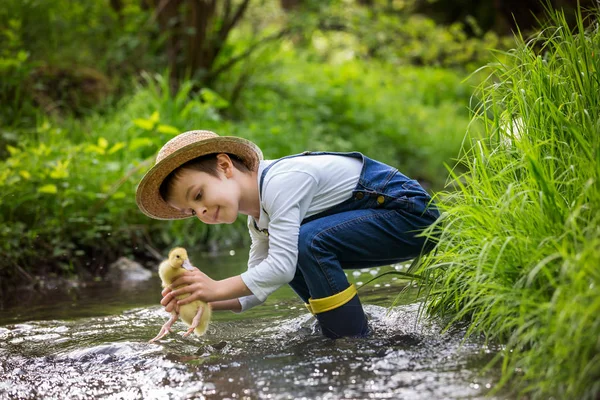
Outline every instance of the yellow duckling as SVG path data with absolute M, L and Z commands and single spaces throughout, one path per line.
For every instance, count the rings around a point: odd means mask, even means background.
M 172 311 L 172 316 L 162 327 L 158 335 L 149 342 L 154 342 L 160 339 L 169 333 L 172 325 L 178 318 L 181 314 L 181 318 L 189 327 L 188 331 L 182 336 L 186 337 L 193 332 L 199 336 L 203 335 L 206 331 L 210 322 L 212 311 L 210 306 L 204 301 L 197 300 L 187 304 L 180 306 L 178 312 L 176 309 Z M 185 249 L 180 247 L 170 250 L 168 259 L 162 262 L 159 267 L 159 275 L 161 279 L 163 288 L 168 286 L 180 276 L 184 271 L 193 269 Z M 187 297 L 190 293 L 177 296 L 178 301 Z

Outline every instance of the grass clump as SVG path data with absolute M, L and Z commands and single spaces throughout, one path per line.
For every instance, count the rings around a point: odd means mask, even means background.
M 480 87 L 483 101 L 475 119 L 485 125 L 487 139 L 478 141 L 461 161 L 468 166 L 468 173 L 453 175 L 457 191 L 444 193 L 439 201 L 443 216 L 440 222 L 444 227 L 436 252 L 416 271 L 427 278 L 427 308 L 430 313 L 470 322 L 469 334 L 484 334 L 490 341 L 504 344 L 504 349 L 494 361 L 502 365 L 502 378 L 497 388 L 509 383 L 523 395 L 534 398 L 597 398 L 600 392 L 600 173 L 600 33 L 597 22 L 599 14 L 596 10 L 589 21 L 579 15 L 577 26 L 570 28 L 561 12 L 552 12 L 552 23 L 529 41 L 519 37 L 517 48 L 505 54 L 507 62 L 490 65 L 491 77 Z

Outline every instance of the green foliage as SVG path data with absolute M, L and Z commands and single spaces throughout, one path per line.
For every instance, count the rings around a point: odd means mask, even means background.
M 164 57 L 159 52 L 161 41 L 156 38 L 157 30 L 153 23 L 149 23 L 150 14 L 140 8 L 140 2 L 126 0 L 120 16 L 109 7 L 109 2 L 96 0 L 83 2 L 32 0 L 4 0 L 0 9 L 0 117 L 2 126 L 29 127 L 35 125 L 36 106 L 47 112 L 60 108 L 64 113 L 88 111 L 106 98 L 112 89 L 123 90 L 131 75 L 143 68 L 155 68 L 164 64 Z M 110 83 L 105 76 L 110 76 Z
M 405 64 L 456 68 L 472 70 L 491 60 L 489 49 L 508 49 L 515 43 L 510 37 L 502 37 L 492 31 L 483 31 L 471 17 L 469 27 L 458 21 L 447 26 L 438 24 L 431 18 L 410 12 L 413 1 L 405 1 L 403 6 L 389 9 L 382 5 L 370 7 L 354 7 L 346 2 L 334 2 L 321 8 L 317 17 L 314 32 L 309 39 L 317 54 L 330 62 L 350 57 L 373 58 L 397 65 Z M 467 28 L 477 34 L 467 34 Z
M 101 274 L 106 263 L 118 254 L 134 252 L 147 243 L 171 244 L 184 237 L 189 243 L 202 244 L 208 228 L 186 222 L 169 230 L 158 224 L 142 226 L 151 221 L 138 211 L 134 198 L 135 185 L 154 160 L 154 154 L 162 144 L 183 130 L 204 125 L 218 116 L 216 107 L 223 104 L 216 94 L 206 90 L 197 98 L 177 103 L 186 97 L 171 96 L 160 91 L 167 86 L 159 87 L 151 78 L 152 86 L 148 89 L 141 89 L 136 96 L 123 102 L 121 110 L 108 119 L 96 114 L 82 123 L 75 120 L 69 121 L 63 125 L 45 121 L 16 146 L 7 146 L 9 157 L 0 163 L 0 240 L 3 257 L 0 261 L 0 276 L 6 276 L 15 272 L 14 266 L 37 273 L 50 272 L 81 272 L 84 265 L 94 274 Z M 186 121 L 181 130 L 175 127 L 177 121 Z M 214 105 L 207 103 L 204 99 L 210 99 Z M 214 233 L 212 240 L 220 237 Z
M 255 139 L 268 157 L 277 157 L 310 149 L 315 150 L 346 151 L 358 150 L 389 163 L 435 187 L 441 187 L 447 176 L 443 163 L 450 163 L 458 154 L 468 121 L 469 89 L 455 72 L 433 68 L 394 67 L 376 62 L 349 61 L 336 65 L 302 62 L 302 53 L 289 51 L 271 72 L 255 79 L 242 100 L 246 107 L 244 116 L 253 122 L 248 126 L 237 127 L 242 133 Z M 291 136 L 294 140 L 285 140 Z
M 490 78 L 481 88 L 482 103 L 475 120 L 469 122 L 470 87 L 460 77 L 489 58 L 488 48 L 505 49 L 511 41 L 479 30 L 476 20 L 468 28 L 458 23 L 445 27 L 409 12 L 357 6 L 355 1 L 307 1 L 307 12 L 283 14 L 275 0 L 260 2 L 234 30 L 215 63 L 219 69 L 258 44 L 261 37 L 288 27 L 293 34 L 259 49 L 219 77 L 212 88 L 199 89 L 197 81 L 184 81 L 174 93 L 166 71 L 165 41 L 152 14 L 136 0 L 124 0 L 118 13 L 104 0 L 83 1 L 5 0 L 0 8 L 0 268 L 1 283 L 16 281 L 16 275 L 104 273 L 104 266 L 119 255 L 181 245 L 206 248 L 232 245 L 246 238 L 244 220 L 228 226 L 206 226 L 194 220 L 167 222 L 151 220 L 139 212 L 134 200 L 135 186 L 162 144 L 180 132 L 199 128 L 248 138 L 260 145 L 268 159 L 306 150 L 359 151 L 389 163 L 433 188 L 440 188 L 448 175 L 444 168 L 462 151 L 465 155 L 454 170 L 453 191 L 440 196 L 444 228 L 438 251 L 418 272 L 428 280 L 429 312 L 471 322 L 470 333 L 483 333 L 507 346 L 502 355 L 503 383 L 515 378 L 527 397 L 596 398 L 600 392 L 599 334 L 600 192 L 600 128 L 599 39 L 597 22 L 585 33 L 581 22 L 572 36 L 562 15 L 555 15 L 556 26 L 528 43 L 520 37 L 517 50 L 497 53 Z M 467 125 L 476 144 L 462 143 Z M 113 97 L 113 108 L 99 109 L 97 104 Z M 81 97 L 93 82 L 90 97 Z
M 105 72 L 110 68 L 126 68 L 130 65 L 140 65 L 140 62 L 149 62 L 147 51 L 157 50 L 150 43 L 151 35 L 156 33 L 152 24 L 148 24 L 149 14 L 140 8 L 140 2 L 128 0 L 123 1 L 124 7 L 120 16 L 109 6 L 109 2 L 96 0 L 83 2 L 32 0 L 5 0 L 0 14 L 0 26 L 18 24 L 19 29 L 14 31 L 15 39 L 20 41 L 20 46 L 29 53 L 33 60 L 43 60 L 47 65 L 62 66 L 73 64 L 93 66 Z
M 93 114 L 82 120 L 70 119 L 62 120 L 44 119 L 33 131 L 21 131 L 22 141 L 7 148 L 9 157 L 0 163 L 0 240 L 4 257 L 0 262 L 0 275 L 6 275 L 18 264 L 30 272 L 42 272 L 41 264 L 50 271 L 79 271 L 88 262 L 92 273 L 101 275 L 104 262 L 124 252 L 142 251 L 147 243 L 161 250 L 178 244 L 205 248 L 238 244 L 247 238 L 245 223 L 242 218 L 234 225 L 206 226 L 193 219 L 171 222 L 151 220 L 138 211 L 134 199 L 135 187 L 144 172 L 150 167 L 159 148 L 176 134 L 191 129 L 210 129 L 222 134 L 246 137 L 261 146 L 268 159 L 312 149 L 338 151 L 359 150 L 397 166 L 405 172 L 438 187 L 446 179 L 442 164 L 458 154 L 469 118 L 465 104 L 470 92 L 455 73 L 436 69 L 394 68 L 354 61 L 335 67 L 303 61 L 300 53 L 282 53 L 272 72 L 252 81 L 242 99 L 245 106 L 235 121 L 222 116 L 230 104 L 212 89 L 193 91 L 194 81 L 184 82 L 175 94 L 170 88 L 168 75 L 146 75 L 132 96 L 123 99 L 109 115 Z
M 24 50 L 21 37 L 22 25 L 20 20 L 16 19 L 8 19 L 4 24 L 0 24 L 0 103 L 3 109 L 0 113 L 0 123 L 3 123 L 5 118 L 11 121 L 19 119 L 25 107 L 29 106 L 23 86 L 34 67 L 34 63 L 31 62 L 29 52 Z
M 185 52 L 170 42 L 175 36 L 183 40 L 202 28 L 194 27 L 183 32 L 175 27 L 185 22 L 185 13 L 169 23 L 176 26 L 172 29 L 161 25 L 155 11 L 142 7 L 143 2 L 135 0 L 119 0 L 122 8 L 114 10 L 108 0 L 92 0 L 83 2 L 30 0 L 5 0 L 0 10 L 0 100 L 3 106 L 0 110 L 0 123 L 5 126 L 30 128 L 35 125 L 35 108 L 66 115 L 73 111 L 78 115 L 85 114 L 103 103 L 117 99 L 130 89 L 130 82 L 143 70 L 154 72 L 164 70 L 169 64 L 181 62 Z M 251 3 L 243 18 L 231 31 L 225 43 L 216 38 L 207 44 L 206 57 L 218 50 L 218 57 L 213 60 L 215 71 L 228 71 L 229 65 L 243 64 L 243 77 L 259 74 L 257 54 L 266 48 L 266 43 L 276 43 L 282 37 L 292 39 L 287 43 L 292 47 L 308 49 L 315 58 L 335 62 L 350 59 L 376 59 L 397 65 L 413 64 L 440 67 L 473 68 L 488 58 L 488 48 L 504 47 L 504 40 L 491 33 L 479 32 L 477 37 L 466 36 L 463 26 L 457 24 L 447 27 L 436 25 L 432 20 L 395 9 L 362 7 L 354 2 L 305 2 L 307 12 L 283 13 L 277 0 Z M 218 12 L 212 29 L 220 29 L 224 21 Z M 242 78 L 232 90 L 237 93 L 245 87 Z M 223 80 L 230 80 L 230 74 L 221 73 Z M 177 76 L 192 73 L 179 70 Z M 222 92 L 228 100 L 230 93 Z
M 502 364 L 503 375 L 502 384 L 511 380 L 518 383 L 523 396 L 538 398 L 596 398 L 600 393 L 600 341 L 600 213 L 600 141 L 598 137 L 600 108 L 600 31 L 596 21 L 585 31 L 581 16 L 576 30 L 572 34 L 563 14 L 552 15 L 554 23 L 529 42 L 520 38 L 518 48 L 506 54 L 508 62 L 491 64 L 491 79 L 481 87 L 483 104 L 478 113 L 489 139 L 479 141 L 463 158 L 469 172 L 454 176 L 458 191 L 446 193 L 441 199 L 443 232 L 436 253 L 418 271 L 429 279 L 427 286 L 429 313 L 470 321 L 469 333 L 484 333 L 490 340 L 505 344 L 505 349 L 495 361 Z

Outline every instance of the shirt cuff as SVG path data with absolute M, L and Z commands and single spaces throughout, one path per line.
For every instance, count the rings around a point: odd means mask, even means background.
M 252 293 L 255 296 L 262 302 L 264 302 L 268 296 L 268 293 L 258 286 L 255 282 L 252 276 L 253 275 L 251 270 L 243 272 L 240 276 L 243 281 L 248 288 Z
M 241 305 L 241 312 L 243 312 L 263 303 L 264 302 L 257 298 L 257 297 L 253 295 L 248 295 L 250 296 L 245 296 L 238 299 Z

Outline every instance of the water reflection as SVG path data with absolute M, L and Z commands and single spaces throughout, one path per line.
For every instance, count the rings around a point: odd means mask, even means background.
M 157 304 L 156 282 L 147 284 L 148 303 L 142 306 L 127 304 L 117 289 L 110 291 L 117 300 L 107 294 L 95 303 L 87 294 L 79 293 L 75 304 L 92 313 L 96 310 L 105 310 L 95 316 L 81 317 L 66 312 L 59 318 L 48 319 L 57 310 L 49 303 L 44 320 L 22 320 L 24 311 L 5 310 L 4 321 L 0 327 L 0 397 L 23 399 L 38 398 L 114 398 L 299 399 L 385 398 L 398 399 L 482 398 L 495 375 L 478 376 L 479 369 L 496 353 L 475 340 L 463 342 L 464 332 L 459 330 L 442 334 L 437 322 L 417 320 L 418 303 L 399 305 L 389 311 L 388 307 L 401 285 L 389 280 L 390 285 L 363 289 L 363 298 L 373 331 L 372 336 L 366 339 L 329 340 L 320 335 L 314 321 L 289 290 L 281 290 L 263 306 L 244 314 L 218 313 L 206 336 L 183 338 L 175 332 L 154 345 L 147 343 L 168 316 Z M 174 332 L 185 331 L 183 323 L 176 323 Z M 145 297 L 138 293 L 133 304 Z M 41 307 L 38 316 L 45 314 Z

